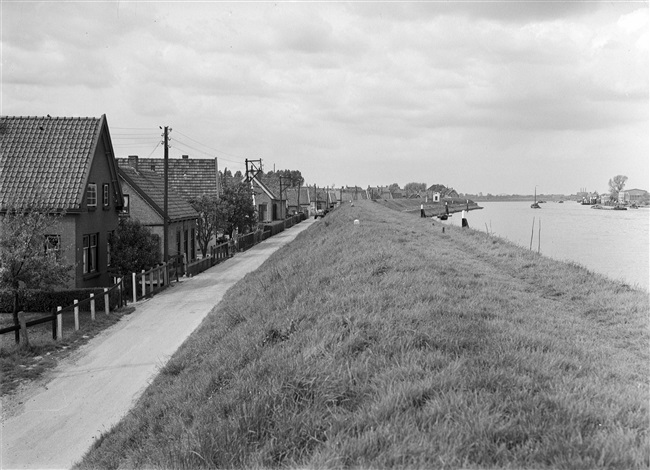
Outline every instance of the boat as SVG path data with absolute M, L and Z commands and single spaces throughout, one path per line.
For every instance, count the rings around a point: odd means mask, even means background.
M 536 188 L 535 186 L 535 191 L 534 202 L 535 203 L 531 204 L 531 208 L 535 209 L 539 209 L 541 208 L 538 202 L 537 203 L 536 194 Z

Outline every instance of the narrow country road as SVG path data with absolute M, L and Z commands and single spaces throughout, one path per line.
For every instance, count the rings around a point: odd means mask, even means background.
M 27 468 L 34 469 L 69 468 L 80 459 L 98 437 L 118 422 L 140 396 L 160 368 L 197 327 L 214 306 L 218 304 L 226 291 L 246 274 L 256 269 L 276 250 L 289 242 L 313 223 L 313 218 L 299 224 L 214 267 L 195 277 L 182 282 L 149 300 L 137 303 L 135 312 L 93 339 L 54 370 L 51 379 L 20 398 L 23 402 L 17 409 L 8 410 L 3 402 L 0 465 L 2 469 Z

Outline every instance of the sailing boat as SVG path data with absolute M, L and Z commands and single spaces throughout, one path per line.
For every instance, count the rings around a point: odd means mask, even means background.
M 534 202 L 535 203 L 531 204 L 531 208 L 536 209 L 541 209 L 541 208 L 539 204 L 536 199 L 536 186 L 535 188 L 535 197 Z

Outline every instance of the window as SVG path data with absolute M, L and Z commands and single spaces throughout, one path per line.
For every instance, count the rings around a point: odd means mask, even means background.
M 121 213 L 123 215 L 129 215 L 130 211 L 130 198 L 128 194 L 124 194 L 123 197 L 123 207 Z
M 60 235 L 45 234 L 45 241 L 44 246 L 46 255 L 53 256 L 58 260 L 60 256 Z
M 110 206 L 110 193 L 109 191 L 110 187 L 108 183 L 104 184 L 103 183 L 102 191 L 103 203 L 103 207 L 107 208 L 108 207 Z
M 89 207 L 96 207 L 97 205 L 97 185 L 94 183 L 90 183 L 88 184 L 87 193 L 87 199 L 86 199 L 88 208 Z
M 96 232 L 95 234 L 83 235 L 83 273 L 86 274 L 97 272 L 97 255 L 98 235 Z

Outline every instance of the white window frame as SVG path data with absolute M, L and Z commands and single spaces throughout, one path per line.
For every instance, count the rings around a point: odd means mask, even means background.
M 87 188 L 86 201 L 88 207 L 97 207 L 97 184 L 95 183 L 89 183 Z
M 110 187 L 109 183 L 104 183 L 102 186 L 103 208 L 104 206 L 105 208 L 110 206 Z

